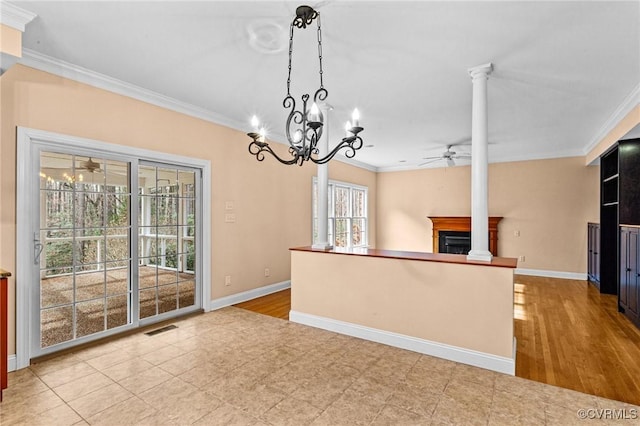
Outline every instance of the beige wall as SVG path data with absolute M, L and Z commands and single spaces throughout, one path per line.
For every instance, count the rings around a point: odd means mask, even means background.
M 8 54 L 17 57 L 22 57 L 22 32 L 14 28 L 7 26 L 3 24 L 0 24 L 0 52 Z
M 214 299 L 290 279 L 289 247 L 311 244 L 311 198 L 312 178 L 316 170 L 315 165 L 285 166 L 270 158 L 260 163 L 247 152 L 248 138 L 244 133 L 16 64 L 0 78 L 2 98 L 1 102 L 0 187 L 2 203 L 0 214 L 0 267 L 15 273 L 10 284 L 10 354 L 14 349 L 14 318 L 15 285 L 24 285 L 16 273 L 16 125 L 117 144 L 210 160 L 212 165 L 212 191 L 203 195 L 212 199 L 212 221 L 211 225 L 212 253 L 203 266 L 211 269 L 211 294 Z M 370 240 L 375 244 L 375 206 L 376 178 L 375 173 L 334 161 L 330 166 L 330 178 L 368 186 L 371 194 L 369 212 L 372 229 Z M 225 201 L 234 201 L 235 223 L 224 223 Z M 232 275 L 232 286 L 224 287 L 224 275 Z M 284 156 L 287 152 L 283 145 L 275 144 Z M 265 267 L 270 268 L 271 276 L 264 278 Z
M 583 157 L 490 164 L 489 169 L 489 215 L 505 217 L 499 225 L 499 255 L 507 257 L 525 256 L 525 262 L 519 262 L 518 268 L 580 273 L 586 273 L 587 221 L 599 221 L 599 167 L 585 166 Z M 399 250 L 432 251 L 432 226 L 427 216 L 470 216 L 470 166 L 401 172 L 380 173 L 378 177 L 377 248 Z M 520 231 L 520 237 L 513 236 L 516 230 Z
M 513 269 L 508 268 L 414 260 L 392 259 L 353 255 L 292 251 L 292 311 L 364 326 L 507 358 L 513 358 Z

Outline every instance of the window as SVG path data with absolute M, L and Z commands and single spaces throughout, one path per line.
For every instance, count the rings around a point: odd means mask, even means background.
M 362 247 L 367 245 L 367 191 L 367 187 L 341 182 L 329 181 L 328 192 L 328 242 L 336 247 Z M 313 179 L 313 243 L 317 243 L 317 178 Z

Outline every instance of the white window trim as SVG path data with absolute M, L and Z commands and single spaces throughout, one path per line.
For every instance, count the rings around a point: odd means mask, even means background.
M 115 153 L 146 161 L 163 162 L 180 166 L 200 168 L 202 172 L 202 280 L 202 307 L 205 312 L 211 310 L 211 268 L 203 266 L 211 263 L 211 162 L 206 160 L 132 147 L 23 127 L 17 127 L 17 194 L 16 205 L 18 213 L 28 211 L 33 196 L 22 188 L 31 188 L 34 165 L 30 163 L 32 142 L 37 142 L 42 145 L 50 145 L 54 150 L 56 146 L 86 150 L 89 146 L 91 151 L 111 155 Z M 33 240 L 27 235 L 32 227 L 27 214 L 18 214 L 16 221 L 16 248 L 17 268 L 16 279 L 23 281 L 16 286 L 16 369 L 28 367 L 30 360 L 30 338 L 31 298 L 27 291 L 32 287 L 26 284 L 32 277 L 32 269 L 28 262 L 20 259 L 33 259 Z
M 361 190 L 365 192 L 364 209 L 366 216 L 364 216 L 366 226 L 366 230 L 364 234 L 364 243 L 356 246 L 349 245 L 349 247 L 358 248 L 369 247 L 369 221 L 368 198 L 368 187 L 362 185 L 341 181 L 333 180 L 329 179 L 328 184 L 333 186 L 334 190 L 328 192 L 329 201 L 329 207 L 333 206 L 328 215 L 328 233 L 330 237 L 329 245 L 335 246 L 335 190 L 336 186 L 344 187 L 349 189 L 349 210 L 347 218 L 353 219 L 352 210 L 352 190 Z M 317 219 L 317 213 L 313 207 L 314 188 L 317 187 L 317 177 L 314 175 L 312 182 L 312 210 L 311 231 L 312 245 L 314 242 L 314 223 Z M 349 244 L 352 241 L 351 230 L 351 226 L 349 229 Z

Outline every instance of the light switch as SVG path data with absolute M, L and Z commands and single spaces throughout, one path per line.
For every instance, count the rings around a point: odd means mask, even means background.
M 225 204 L 225 210 L 233 210 L 234 208 L 234 202 L 232 201 L 226 201 Z

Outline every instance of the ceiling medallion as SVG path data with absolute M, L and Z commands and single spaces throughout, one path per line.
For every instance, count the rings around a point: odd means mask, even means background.
M 254 131 L 247 133 L 251 140 L 248 148 L 250 153 L 255 156 L 258 161 L 264 161 L 266 151 L 280 162 L 288 165 L 297 164 L 301 166 L 306 161 L 311 161 L 317 164 L 324 164 L 331 160 L 340 150 L 344 149 L 344 155 L 349 158 L 353 158 L 358 150 L 364 145 L 359 133 L 364 129 L 360 126 L 358 109 L 354 109 L 351 121 L 346 123 L 345 130 L 345 137 L 330 151 L 324 157 L 319 157 L 318 141 L 321 137 L 324 123 L 324 116 L 318 105 L 325 101 L 329 93 L 323 86 L 322 49 L 322 39 L 320 17 L 320 13 L 308 6 L 299 6 L 296 10 L 296 16 L 290 25 L 287 94 L 283 101 L 283 107 L 290 110 L 286 123 L 285 131 L 289 146 L 290 159 L 282 159 L 275 153 L 266 141 L 266 133 L 256 116 L 252 116 L 251 125 Z M 316 91 L 311 102 L 309 93 L 301 96 L 302 108 L 297 110 L 295 98 L 290 94 L 294 28 L 303 29 L 312 24 L 317 18 L 317 44 L 319 63 L 320 86 Z
M 249 45 L 255 50 L 264 54 L 276 54 L 282 52 L 286 47 L 285 29 L 279 24 L 273 20 L 261 19 L 251 22 L 247 27 L 247 32 L 249 39 Z

